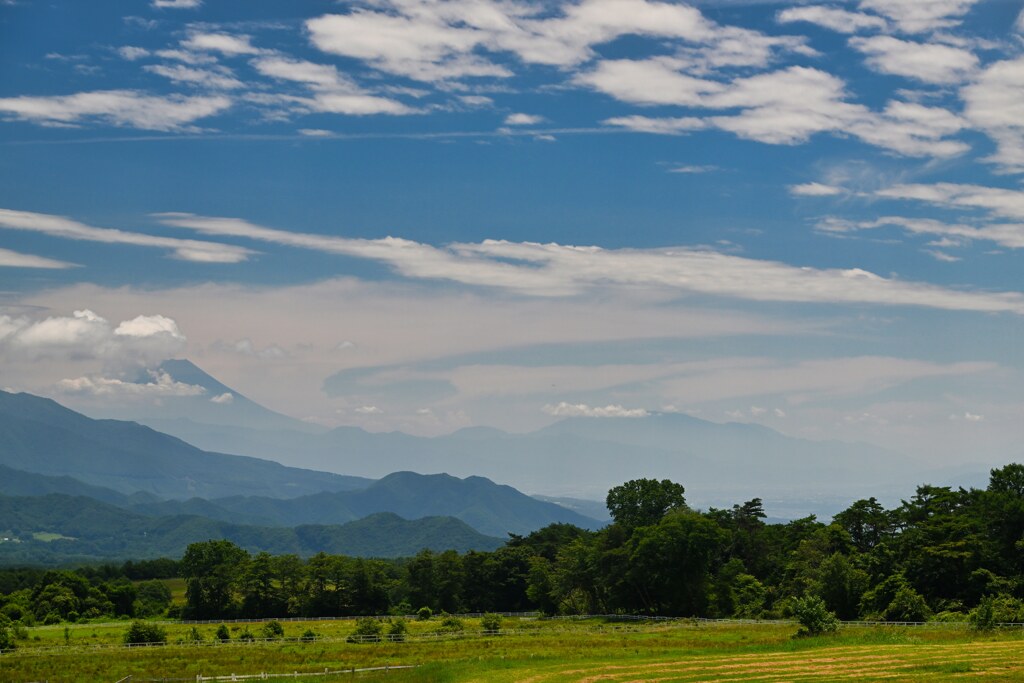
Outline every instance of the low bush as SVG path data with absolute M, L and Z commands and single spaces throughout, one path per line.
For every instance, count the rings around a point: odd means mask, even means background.
M 827 609 L 826 605 L 820 597 L 812 595 L 793 601 L 793 614 L 801 626 L 795 637 L 806 637 L 822 635 L 837 632 L 839 627 L 839 622 L 835 614 Z
M 492 613 L 485 613 L 480 620 L 482 630 L 486 633 L 494 634 L 500 631 L 502 623 L 502 618 L 500 615 Z
M 352 634 L 347 637 L 347 642 L 354 643 L 379 642 L 383 631 L 383 626 L 380 621 L 372 617 L 364 617 L 356 620 L 356 627 Z
M 124 642 L 127 644 L 141 644 L 166 643 L 167 639 L 166 629 L 157 624 L 139 621 L 133 621 L 124 635 Z

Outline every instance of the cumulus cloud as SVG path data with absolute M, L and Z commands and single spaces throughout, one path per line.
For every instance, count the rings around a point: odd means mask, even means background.
M 426 4 L 412 0 L 386 0 L 371 7 L 342 14 L 328 14 L 305 22 L 313 44 L 322 51 L 362 60 L 377 69 L 423 81 L 435 81 L 479 77 L 507 78 L 513 72 L 488 58 L 485 53 L 511 53 L 524 63 L 571 67 L 593 59 L 595 46 L 629 35 L 678 40 L 691 46 L 690 58 L 705 67 L 762 64 L 777 50 L 810 53 L 802 37 L 769 36 L 755 31 L 716 24 L 692 7 L 648 0 L 587 0 L 562 6 L 556 13 L 543 6 L 517 2 L 454 0 L 450 2 Z
M 223 95 L 193 96 L 176 95 L 156 96 L 132 90 L 107 90 L 52 96 L 24 96 L 0 98 L 0 114 L 45 126 L 68 126 L 90 121 L 98 121 L 116 126 L 158 131 L 172 131 L 191 130 L 192 122 L 221 113 L 232 105 L 231 99 Z
M 46 269 L 62 269 L 75 267 L 75 264 L 33 255 L 25 254 L 2 248 L 0 248 L 0 267 L 12 267 Z
M 776 17 L 777 21 L 784 24 L 788 23 L 803 22 L 812 23 L 840 33 L 855 33 L 866 29 L 885 30 L 890 24 L 883 18 L 875 15 L 858 12 L 853 12 L 839 8 L 820 5 L 812 5 L 788 8 L 779 12 Z
M 602 407 L 598 406 L 591 406 L 582 403 L 572 404 L 563 401 L 556 404 L 548 404 L 543 407 L 543 411 L 550 415 L 558 417 L 622 418 L 637 418 L 646 417 L 650 414 L 647 410 L 640 408 L 628 408 L 615 404 Z
M 859 4 L 860 9 L 876 12 L 890 19 L 901 32 L 916 33 L 928 32 L 957 26 L 962 18 L 979 0 L 861 0 Z
M 846 101 L 845 83 L 838 77 L 818 69 L 797 66 L 733 80 L 727 83 L 693 77 L 678 71 L 681 62 L 668 57 L 644 60 L 616 60 L 599 63 L 594 69 L 576 77 L 576 82 L 632 104 L 669 105 L 716 110 L 739 109 L 739 113 L 698 118 L 652 118 L 638 115 L 608 119 L 605 123 L 641 132 L 671 134 L 712 126 L 729 131 L 741 137 L 769 144 L 798 144 L 819 133 L 856 136 L 866 143 L 905 155 L 947 157 L 963 153 L 969 148 L 965 143 L 947 138 L 965 128 L 964 120 L 945 109 L 910 102 L 890 101 L 882 112 L 875 112 L 862 105 Z
M 191 214 L 158 214 L 162 222 L 207 234 L 240 237 L 384 262 L 406 277 L 455 281 L 463 284 L 505 289 L 535 296 L 567 296 L 602 287 L 647 288 L 765 301 L 820 302 L 926 306 L 951 310 L 1002 311 L 1024 314 L 1024 295 L 1019 293 L 970 291 L 886 278 L 858 268 L 840 269 L 815 269 L 686 247 L 655 249 L 604 249 L 594 246 L 574 246 L 486 240 L 476 244 L 458 243 L 443 248 L 394 237 L 372 240 L 292 232 L 255 225 L 239 219 L 195 216 Z
M 142 398 L 180 397 L 197 396 L 204 394 L 206 390 L 201 386 L 188 384 L 176 381 L 165 372 L 150 372 L 150 382 L 133 382 L 99 376 L 87 376 L 59 381 L 56 386 L 57 391 L 67 394 L 127 398 L 137 397 Z M 220 396 L 210 400 L 220 403 L 216 399 Z
M 90 226 L 61 216 L 0 208 L 0 228 L 35 232 L 66 239 L 169 249 L 173 257 L 182 260 L 203 263 L 237 263 L 245 260 L 254 252 L 242 247 L 198 240 L 171 238 Z
M 173 356 L 184 348 L 186 340 L 174 320 L 161 315 L 139 316 L 115 325 L 88 309 L 74 311 L 71 316 L 53 316 L 40 320 L 0 314 L 0 353 L 19 357 L 36 358 L 97 359 L 120 365 L 145 365 L 157 363 Z
M 364 406 L 356 407 L 355 412 L 361 415 L 379 415 L 385 413 L 382 409 L 376 406 L 372 405 L 368 405 Z
M 284 98 L 278 100 L 293 109 L 353 115 L 389 114 L 398 115 L 417 113 L 414 109 L 397 100 L 372 94 L 358 85 L 349 77 L 339 72 L 335 66 L 293 59 L 279 55 L 271 55 L 252 60 L 253 67 L 261 74 L 279 80 L 302 84 L 312 91 L 312 97 Z
M 230 392 L 225 392 L 212 397 L 209 400 L 213 403 L 221 405 L 228 405 L 234 402 L 234 395 Z
M 874 36 L 869 38 L 859 37 L 850 39 L 850 45 L 865 55 L 868 66 L 882 73 L 908 77 L 927 83 L 941 85 L 958 83 L 967 79 L 978 66 L 978 58 L 968 50 L 946 45 L 902 40 L 889 36 Z
M 996 143 L 997 151 L 986 159 L 1006 172 L 1024 173 L 1024 56 L 1016 59 L 996 62 L 986 67 L 974 81 L 961 90 L 965 117 L 990 137 Z

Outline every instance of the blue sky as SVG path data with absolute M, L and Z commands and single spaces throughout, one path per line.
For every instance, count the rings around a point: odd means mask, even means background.
M 140 405 L 194 395 L 195 388 L 141 371 L 168 357 L 188 356 L 229 385 L 274 409 L 318 423 L 436 434 L 479 423 L 524 431 L 570 414 L 618 420 L 655 411 L 681 411 L 714 420 L 756 421 L 797 436 L 867 440 L 941 463 L 1020 457 L 1024 226 L 1024 8 L 1019 0 L 677 3 L 634 0 L 535 3 L 486 0 L 261 3 L 184 0 L 86 3 L 17 0 L 0 3 L 0 370 L 4 386 L 45 394 L 90 411 L 130 414 Z

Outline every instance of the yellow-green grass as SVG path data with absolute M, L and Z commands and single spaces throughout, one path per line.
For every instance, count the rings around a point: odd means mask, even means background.
M 115 643 L 127 626 L 77 625 L 70 630 L 72 647 L 42 651 L 40 646 L 63 644 L 63 627 L 35 628 L 19 651 L 0 657 L 0 681 L 114 681 L 130 674 L 137 679 L 270 672 L 317 671 L 392 665 L 420 665 L 418 670 L 388 673 L 388 680 L 417 682 L 526 681 L 533 683 L 559 683 L 567 681 L 657 681 L 952 680 L 967 677 L 985 680 L 1024 680 L 1024 637 L 1016 631 L 982 636 L 965 631 L 898 628 L 851 629 L 833 637 L 793 640 L 795 626 L 775 625 L 612 624 L 599 621 L 567 622 L 505 620 L 509 635 L 479 637 L 477 620 L 466 621 L 467 637 L 451 640 L 420 640 L 415 637 L 439 626 L 437 620 L 410 623 L 412 639 L 403 643 L 350 644 L 343 641 L 355 626 L 352 622 L 285 622 L 287 636 L 297 636 L 310 627 L 326 639 L 311 643 L 290 642 L 214 645 L 209 642 L 216 625 L 199 626 L 208 643 L 201 646 L 172 643 L 192 626 L 168 626 L 169 646 L 137 649 L 74 647 L 75 643 Z M 255 633 L 261 625 L 252 623 L 248 628 Z

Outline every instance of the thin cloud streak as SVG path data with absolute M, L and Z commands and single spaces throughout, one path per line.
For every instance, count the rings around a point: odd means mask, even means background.
M 921 306 L 941 309 L 1024 314 L 1024 293 L 964 291 L 929 284 L 885 278 L 861 269 L 820 269 L 794 266 L 687 247 L 606 250 L 599 247 L 488 240 L 478 243 L 455 243 L 442 248 L 400 238 L 356 239 L 272 229 L 235 218 L 206 217 L 182 213 L 156 214 L 162 223 L 207 234 L 251 239 L 385 263 L 407 278 L 453 281 L 468 285 L 497 288 L 532 296 L 570 296 L 605 287 L 662 290 L 760 301 Z

